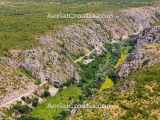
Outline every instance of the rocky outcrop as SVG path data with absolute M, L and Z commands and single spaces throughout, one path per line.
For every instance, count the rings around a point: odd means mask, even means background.
M 94 48 L 96 48 L 97 52 L 102 52 L 101 49 L 104 43 L 111 39 L 119 40 L 123 40 L 128 39 L 129 35 L 135 34 L 140 32 L 147 28 L 151 27 L 151 25 L 160 19 L 160 15 L 159 17 L 160 11 L 159 13 L 160 9 L 159 7 L 144 7 L 140 8 L 133 8 L 125 10 L 123 10 L 117 13 L 108 14 L 108 13 L 102 15 L 106 18 L 93 19 L 85 20 L 84 24 L 78 25 L 71 25 L 66 27 L 65 26 L 63 30 L 59 31 L 53 35 L 54 34 L 50 33 L 49 36 L 43 37 L 40 39 L 40 43 L 44 45 L 53 45 L 55 46 L 60 45 L 66 49 L 69 53 L 78 54 L 85 54 L 85 51 L 90 50 Z
M 38 87 L 34 84 L 33 79 L 29 78 L 23 74 L 20 70 L 16 70 L 16 69 L 10 66 L 4 64 L 0 64 L 0 109 L 1 107 L 5 107 L 9 104 L 15 102 L 19 99 L 22 97 L 20 96 L 28 95 L 32 94 L 37 88 Z
M 107 16 L 113 16 L 108 18 L 102 19 L 91 19 L 84 22 L 88 24 L 75 25 L 71 25 L 66 27 L 62 30 L 58 31 L 55 33 L 50 32 L 40 37 L 39 40 L 40 46 L 27 50 L 10 50 L 10 53 L 8 57 L 1 57 L 0 60 L 0 106 L 5 104 L 6 102 L 15 101 L 19 98 L 24 95 L 32 94 L 37 87 L 31 78 L 25 75 L 18 71 L 19 69 L 25 71 L 32 77 L 39 80 L 43 81 L 47 81 L 53 85 L 57 87 L 61 86 L 65 81 L 72 80 L 77 83 L 80 79 L 78 72 L 78 68 L 75 62 L 75 57 L 83 55 L 84 56 L 94 50 L 98 56 L 103 53 L 103 45 L 107 42 L 112 40 L 116 41 L 124 40 L 128 39 L 130 35 L 135 35 L 131 38 L 136 44 L 136 50 L 130 55 L 126 61 L 126 63 L 121 66 L 118 73 L 120 77 L 125 77 L 131 72 L 136 70 L 146 65 L 151 65 L 159 62 L 160 60 L 159 54 L 160 54 L 159 44 L 160 38 L 159 33 L 160 29 L 151 28 L 152 24 L 160 19 L 160 7 L 144 7 L 142 8 L 133 8 L 121 11 L 117 13 L 109 14 L 104 14 Z M 93 60 L 88 61 L 84 61 L 84 64 L 90 62 Z
M 21 67 L 26 70 L 31 72 L 33 77 L 37 79 L 39 79 L 43 81 L 47 81 L 54 85 L 55 84 L 57 83 L 62 84 L 68 80 L 75 79 L 75 80 L 79 80 L 77 71 L 72 62 L 62 54 L 55 51 L 54 50 L 54 49 L 50 47 L 51 48 L 38 48 L 26 51 L 23 52 L 22 55 L 24 58 L 21 62 L 20 68 Z
M 132 36 L 131 40 L 133 40 L 135 44 L 136 42 L 136 47 L 134 51 L 128 57 L 125 63 L 121 66 L 119 71 L 118 73 L 121 78 L 123 77 L 127 77 L 130 73 L 138 70 L 139 69 L 143 68 L 145 66 L 149 66 L 160 63 L 160 27 L 154 27 L 152 28 L 148 28 L 143 31 L 143 32 L 138 35 Z
M 55 33 L 54 34 L 50 33 L 41 37 L 40 37 L 39 41 L 41 45 L 39 47 L 28 50 L 23 51 L 16 53 L 11 53 L 11 58 L 9 58 L 9 64 L 25 69 L 27 71 L 29 71 L 34 78 L 39 79 L 43 81 L 48 81 L 53 84 L 58 84 L 56 83 L 63 84 L 64 81 L 71 80 L 78 81 L 80 80 L 75 63 L 73 61 L 73 56 L 83 55 L 94 49 L 98 55 L 103 53 L 103 45 L 107 42 L 113 39 L 118 40 L 123 40 L 128 39 L 129 35 L 138 33 L 144 29 L 149 28 L 152 24 L 160 19 L 159 15 L 160 7 L 145 7 L 143 8 L 134 8 L 127 10 L 123 10 L 117 13 L 111 14 L 113 17 L 105 19 L 97 19 L 87 20 L 87 24 L 77 25 L 73 25 L 64 27 L 64 29 Z M 107 16 L 108 14 L 104 14 Z

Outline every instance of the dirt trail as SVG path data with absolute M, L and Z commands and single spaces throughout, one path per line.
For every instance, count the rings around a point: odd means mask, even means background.
M 32 95 L 37 88 L 34 84 L 33 86 L 29 86 L 28 89 L 20 91 L 21 90 L 17 91 L 14 91 L 8 95 L 3 98 L 0 102 L 0 108 L 4 107 L 8 107 L 12 104 L 16 103 L 16 102 L 21 100 L 21 97 L 25 96 L 24 97 Z

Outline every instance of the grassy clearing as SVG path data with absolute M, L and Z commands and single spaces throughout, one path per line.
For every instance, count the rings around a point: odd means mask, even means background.
M 56 116 L 63 111 L 65 110 L 62 108 L 48 108 L 48 105 L 71 105 L 78 100 L 80 95 L 81 95 L 81 91 L 80 88 L 79 88 L 76 86 L 71 86 L 69 87 L 64 90 L 60 92 L 54 97 L 52 97 L 48 99 L 47 100 L 45 103 L 43 103 L 33 110 L 32 114 L 34 117 L 38 117 L 43 119 L 46 120 L 50 120 L 54 117 Z

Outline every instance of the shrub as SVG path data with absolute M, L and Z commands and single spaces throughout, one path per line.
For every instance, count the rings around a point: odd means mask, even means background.
M 62 111 L 58 116 L 54 117 L 53 116 L 53 120 L 66 120 L 67 115 L 68 117 L 69 112 L 67 111 Z
M 26 115 L 24 115 L 17 119 L 18 120 L 43 120 L 35 117 L 34 117 Z
M 35 107 L 37 106 L 39 101 L 38 98 L 33 98 L 32 102 L 32 106 Z
M 14 105 L 12 109 L 14 112 L 18 112 L 22 114 L 25 114 L 30 113 L 32 109 L 26 105 L 25 105 L 18 104 Z
M 28 104 L 29 104 L 33 101 L 28 97 L 22 97 L 21 99 Z
M 38 85 L 42 84 L 41 83 L 41 80 L 35 80 L 35 84 Z
M 50 95 L 49 91 L 45 90 L 43 94 L 42 93 L 42 97 L 49 97 Z

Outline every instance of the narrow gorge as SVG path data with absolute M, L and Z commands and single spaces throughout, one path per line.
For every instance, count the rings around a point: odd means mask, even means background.
M 47 117 L 43 116 L 46 112 L 40 114 L 38 110 L 41 106 L 47 107 L 45 103 L 47 100 L 42 97 L 46 91 L 53 97 L 64 93 L 62 92 L 75 86 L 77 87 L 70 91 L 76 94 L 76 90 L 82 93 L 77 95 L 66 98 L 71 100 L 70 104 L 81 103 L 80 99 L 82 99 L 84 103 L 93 98 L 96 102 L 96 97 L 102 94 L 104 90 L 112 88 L 113 84 L 117 85 L 120 81 L 125 84 L 120 87 L 128 89 L 131 84 L 132 87 L 132 80 L 131 82 L 124 80 L 133 73 L 137 71 L 160 63 L 160 28 L 158 24 L 160 20 L 160 8 L 159 5 L 149 6 L 127 9 L 109 13 L 102 13 L 108 18 L 90 19 L 85 19 L 83 24 L 69 25 L 56 32 L 47 32 L 37 38 L 39 45 L 31 49 L 24 50 L 16 49 L 9 50 L 5 56 L 0 57 L 0 82 L 0 94 L 0 103 L 1 111 L 7 111 L 6 108 L 19 101 L 30 107 L 31 104 L 26 102 L 26 98 L 34 96 L 39 100 L 39 105 L 35 107 L 31 106 L 32 110 L 31 114 L 36 117 L 44 118 L 44 120 L 51 120 L 53 117 L 51 111 Z M 83 111 L 77 109 L 75 115 L 71 115 L 69 119 L 76 120 L 87 120 L 87 118 L 79 119 L 79 114 L 83 114 Z M 102 90 L 100 90 L 103 83 L 109 79 L 111 82 L 109 86 L 102 87 Z M 63 114 L 63 110 L 58 110 L 56 114 Z M 55 120 L 59 120 L 57 116 L 55 116 Z M 98 120 L 98 118 L 93 118 L 94 120 Z

